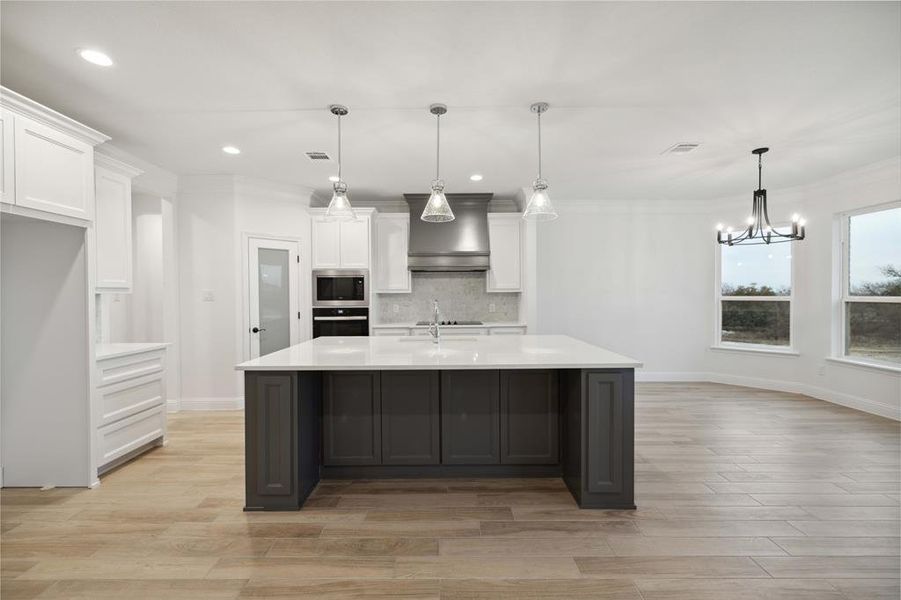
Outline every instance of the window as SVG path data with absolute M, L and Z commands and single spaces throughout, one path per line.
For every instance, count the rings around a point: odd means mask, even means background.
M 778 243 L 774 244 L 721 246 L 720 262 L 718 343 L 726 345 L 745 344 L 782 347 L 791 346 L 792 243 Z
M 843 227 L 842 307 L 844 344 L 843 352 L 846 357 L 871 361 L 901 364 L 901 206 L 845 216 Z

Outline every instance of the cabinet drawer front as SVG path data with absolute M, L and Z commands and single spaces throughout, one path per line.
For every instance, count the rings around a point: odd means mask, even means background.
M 164 353 L 158 350 L 143 353 L 101 360 L 96 363 L 98 370 L 96 384 L 99 387 L 162 372 L 164 368 Z
M 15 120 L 15 135 L 14 139 L 15 155 L 16 205 L 88 220 L 94 217 L 93 168 L 93 149 L 90 145 L 70 137 L 54 129 L 18 115 Z
M 114 423 L 98 428 L 99 446 L 101 453 L 100 464 L 104 465 L 156 439 L 165 436 L 165 413 L 163 407 L 159 406 L 136 414 Z
M 164 404 L 164 386 L 161 374 L 151 374 L 138 379 L 125 381 L 121 383 L 107 386 L 98 389 L 102 410 L 101 425 L 105 425 L 150 408 Z

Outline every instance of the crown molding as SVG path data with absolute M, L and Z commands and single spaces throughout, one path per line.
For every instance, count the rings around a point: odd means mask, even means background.
M 131 178 L 136 177 L 144 172 L 144 170 L 105 154 L 95 151 L 94 155 L 95 165 L 102 167 Z
M 6 109 L 48 126 L 60 132 L 74 137 L 92 146 L 96 146 L 111 139 L 110 137 L 77 121 L 5 87 L 0 86 L 0 106 Z

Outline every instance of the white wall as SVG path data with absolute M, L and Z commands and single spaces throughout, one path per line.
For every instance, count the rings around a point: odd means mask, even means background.
M 180 409 L 240 408 L 243 394 L 243 380 L 233 367 L 245 359 L 244 302 L 243 254 L 242 233 L 302 238 L 301 258 L 307 270 L 301 276 L 301 298 L 308 298 L 309 262 L 304 260 L 309 254 L 309 217 L 306 212 L 312 194 L 308 190 L 284 187 L 268 183 L 229 176 L 192 176 L 180 178 L 177 208 L 180 296 L 181 384 Z
M 637 375 L 644 380 L 705 380 L 773 388 L 805 394 L 895 418 L 901 413 L 901 374 L 826 361 L 832 353 L 833 223 L 841 212 L 901 199 L 901 167 L 897 158 L 811 185 L 788 190 L 768 190 L 773 218 L 799 210 L 808 217 L 807 240 L 796 244 L 793 256 L 798 273 L 794 311 L 797 357 L 710 350 L 714 334 L 714 291 L 715 223 L 725 221 L 740 222 L 750 209 L 751 188 L 739 197 L 674 207 L 671 203 L 569 202 L 558 199 L 559 220 L 538 225 L 538 332 L 568 334 L 639 359 L 646 365 Z

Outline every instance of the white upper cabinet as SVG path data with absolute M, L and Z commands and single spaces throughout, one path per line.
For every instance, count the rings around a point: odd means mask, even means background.
M 88 223 L 94 219 L 95 202 L 94 189 L 94 146 L 110 138 L 10 90 L 0 87 L 0 104 L 3 108 L 0 118 L 3 137 L 0 181 L 4 210 L 41 218 L 65 217 Z
M 356 220 L 340 222 L 340 267 L 345 268 L 351 268 L 368 269 L 370 265 L 370 217 L 361 217 Z
M 312 269 L 340 268 L 340 222 L 327 219 L 323 216 L 314 216 L 312 220 Z
M 95 179 L 96 212 L 95 216 L 96 264 L 96 292 L 130 292 L 132 288 L 133 243 L 132 238 L 132 180 L 140 171 L 114 159 L 98 154 L 96 158 Z
M 312 249 L 312 269 L 333 269 L 337 268 L 360 269 L 370 269 L 370 231 L 372 210 L 356 209 L 357 219 L 352 221 L 340 221 L 327 219 L 324 214 L 324 210 L 312 209 L 312 233 L 311 237 Z
M 487 274 L 487 292 L 522 292 L 522 238 L 523 232 L 521 215 L 517 213 L 488 213 L 488 221 L 490 248 L 490 268 Z
M 376 265 L 374 287 L 375 293 L 411 293 L 411 274 L 408 268 L 409 214 L 403 213 L 378 214 L 375 221 L 375 261 Z
M 15 203 L 19 206 L 92 221 L 94 215 L 93 178 L 93 146 L 61 133 L 50 127 L 18 115 L 15 119 L 14 147 L 15 151 L 15 176 L 16 186 Z
M 14 118 L 12 114 L 4 110 L 0 110 L 0 136 L 2 136 L 2 143 L 0 143 L 0 202 L 12 204 L 14 200 L 14 150 L 13 146 L 14 134 Z

